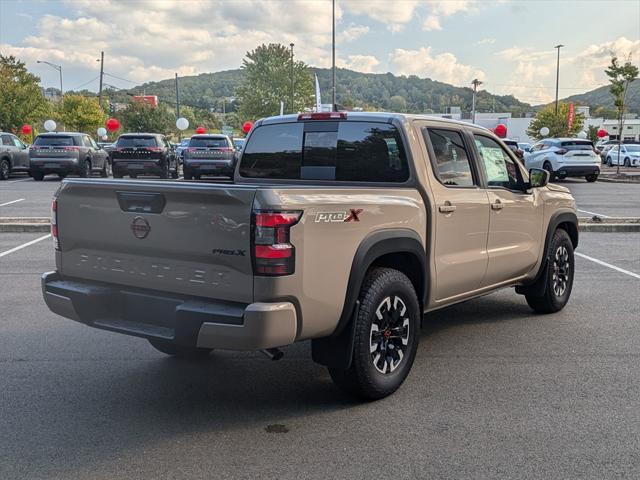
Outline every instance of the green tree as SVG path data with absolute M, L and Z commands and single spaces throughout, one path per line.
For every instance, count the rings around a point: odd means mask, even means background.
M 539 111 L 534 119 L 530 124 L 527 130 L 528 136 L 537 140 L 544 138 L 539 132 L 541 128 L 546 127 L 551 131 L 547 137 L 574 137 L 582 130 L 584 122 L 584 115 L 576 111 L 572 127 L 568 127 L 569 104 L 564 103 L 560 103 L 558 107 L 558 115 L 555 114 L 555 106 L 552 104 Z
M 106 120 L 106 116 L 99 104 L 97 98 L 88 98 L 80 95 L 70 94 L 66 94 L 63 98 L 57 110 L 57 117 L 65 125 L 65 129 L 92 134 L 95 134 L 97 128 L 101 127 Z
M 595 126 L 591 125 L 589 125 L 586 134 L 587 132 L 587 138 L 593 142 L 594 144 L 598 142 L 599 138 L 597 134 L 599 128 Z
M 407 103 L 405 97 L 399 95 L 395 95 L 389 98 L 389 103 L 390 111 L 394 112 L 403 113 L 407 111 Z
M 293 61 L 293 103 L 291 99 L 291 69 L 292 65 L 290 51 L 286 46 L 279 44 L 264 44 L 247 53 L 243 62 L 244 78 L 237 91 L 237 96 L 240 106 L 240 117 L 245 120 L 254 120 L 279 113 L 281 100 L 285 102 L 285 111 L 292 113 L 300 111 L 313 105 L 313 95 L 314 89 L 310 70 L 304 62 L 298 61 Z
M 614 99 L 614 104 L 617 110 L 619 139 L 621 141 L 625 140 L 622 135 L 624 122 L 624 116 L 626 105 L 626 95 L 629 84 L 638 78 L 639 69 L 628 60 L 622 65 L 616 56 L 612 56 L 611 63 L 604 73 L 608 76 L 611 84 L 610 91 Z M 620 162 L 620 149 L 618 149 L 617 171 L 619 174 Z
M 132 101 L 119 115 L 124 130 L 128 132 L 136 132 L 159 133 L 167 135 L 171 133 L 175 128 L 175 120 L 174 116 L 169 110 L 166 105 L 161 103 L 156 107 L 144 102 L 138 101 Z
M 25 64 L 14 57 L 0 55 L 0 130 L 16 132 L 22 124 L 40 124 L 49 113 L 49 105 L 39 86 L 40 78 L 27 71 Z

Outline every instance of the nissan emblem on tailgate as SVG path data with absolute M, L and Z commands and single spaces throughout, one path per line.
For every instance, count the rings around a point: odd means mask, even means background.
M 138 216 L 133 221 L 131 225 L 131 229 L 135 237 L 139 239 L 143 239 L 147 237 L 151 229 L 149 223 L 145 218 Z

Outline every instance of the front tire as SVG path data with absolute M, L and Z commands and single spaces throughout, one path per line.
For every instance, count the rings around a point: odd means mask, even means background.
M 179 346 L 172 342 L 158 339 L 148 339 L 148 342 L 157 350 L 167 355 L 191 359 L 204 359 L 208 357 L 212 350 L 212 349 L 193 347 L 187 347 Z
M 44 178 L 44 173 L 38 172 L 32 172 L 32 174 L 31 175 L 35 182 L 36 181 L 42 181 Z
M 625 158 L 624 161 L 624 167 L 630 167 L 630 160 L 629 158 Z
M 612 158 L 611 157 L 607 157 L 607 162 L 606 160 L 607 166 L 611 167 L 613 166 L 612 162 Z
M 103 178 L 108 178 L 109 176 L 109 170 L 108 162 L 105 160 L 103 167 L 100 172 L 100 176 Z
M 540 296 L 534 296 L 530 294 L 525 294 L 526 301 L 533 310 L 538 313 L 554 313 L 562 310 L 568 301 L 572 290 L 575 266 L 573 245 L 567 232 L 562 229 L 557 229 L 554 233 L 548 248 L 547 258 L 548 266 L 546 274 L 547 276 L 544 290 Z
M 549 180 L 550 182 L 555 180 L 556 178 L 555 172 L 554 172 L 552 167 L 550 163 L 549 162 L 545 162 L 542 168 L 549 172 Z
M 383 398 L 395 392 L 405 380 L 412 366 L 417 350 L 420 332 L 420 322 L 421 314 L 418 300 L 413 286 L 408 277 L 401 272 L 388 268 L 377 268 L 367 275 L 359 295 L 360 307 L 356 318 L 354 347 L 351 365 L 347 370 L 329 368 L 329 372 L 335 384 L 341 389 L 362 400 L 375 400 Z

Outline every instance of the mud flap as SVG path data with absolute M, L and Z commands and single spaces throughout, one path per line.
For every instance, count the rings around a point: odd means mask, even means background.
M 351 365 L 353 355 L 356 320 L 359 312 L 360 304 L 359 299 L 356 303 L 351 320 L 339 335 L 312 340 L 312 357 L 313 361 L 322 365 L 332 368 L 343 370 L 347 370 Z
M 516 286 L 515 290 L 517 294 L 526 295 L 530 295 L 536 297 L 541 297 L 544 293 L 546 289 L 548 278 L 549 262 L 546 258 L 544 264 L 539 273 L 538 276 L 534 282 L 528 285 Z

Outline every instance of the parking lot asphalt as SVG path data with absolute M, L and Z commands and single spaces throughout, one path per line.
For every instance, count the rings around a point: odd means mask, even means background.
M 579 216 L 587 218 L 597 215 L 605 217 L 640 217 L 640 183 L 608 183 L 603 182 L 589 183 L 582 179 L 566 179 L 557 183 L 569 188 L 576 199 L 579 211 Z M 57 176 L 49 175 L 41 182 L 35 182 L 31 178 L 23 176 L 15 176 L 9 181 L 0 183 L 0 217 L 19 216 L 45 217 L 50 215 L 51 197 L 61 183 Z M 157 180 L 157 177 L 140 177 L 141 180 L 150 179 Z M 221 181 L 212 179 L 203 181 Z M 7 202 L 15 202 L 6 205 Z
M 49 313 L 40 296 L 39 274 L 54 267 L 50 238 L 0 257 L 0 333 L 0 479 L 216 478 L 367 479 L 380 476 L 396 478 L 591 478 L 640 478 L 640 303 L 638 299 L 640 264 L 639 234 L 582 233 L 579 253 L 629 271 L 624 273 L 579 256 L 572 299 L 563 311 L 554 315 L 533 315 L 522 298 L 508 289 L 426 315 L 416 362 L 406 384 L 394 395 L 377 403 L 357 404 L 334 388 L 325 369 L 311 362 L 308 342 L 287 348 L 284 359 L 275 363 L 258 353 L 216 351 L 203 363 L 166 358 L 142 340 L 92 329 Z M 0 254 L 43 236 L 39 234 L 0 234 Z

